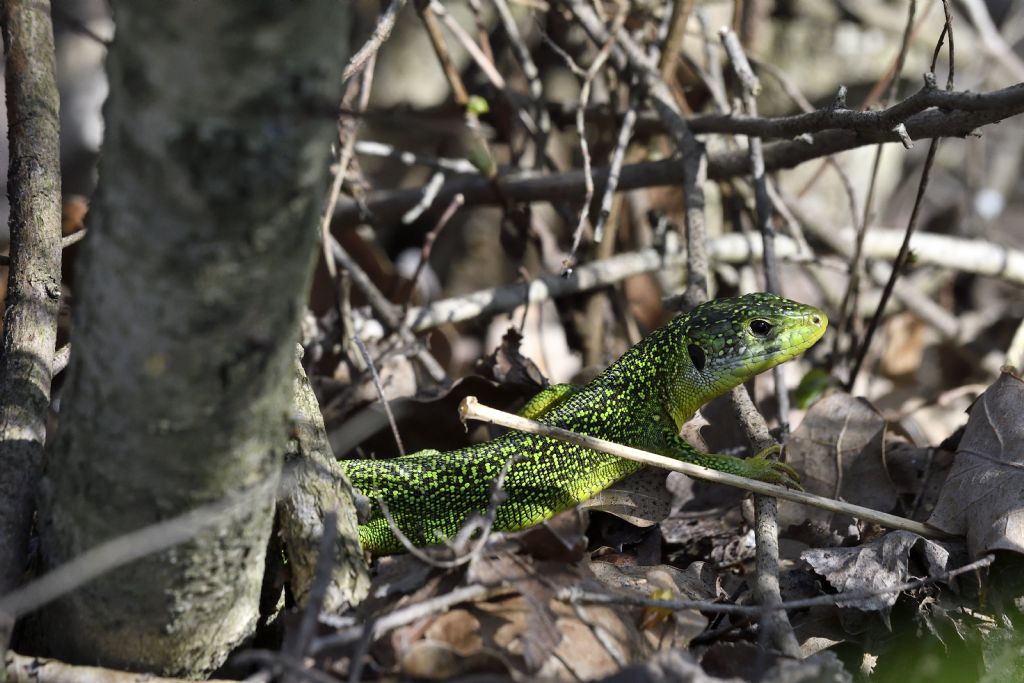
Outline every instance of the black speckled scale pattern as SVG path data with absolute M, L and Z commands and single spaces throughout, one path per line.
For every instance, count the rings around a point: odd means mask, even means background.
M 680 426 L 703 404 L 749 378 L 802 353 L 823 335 L 828 322 L 821 310 L 768 294 L 752 294 L 736 298 L 714 300 L 678 317 L 642 340 L 591 382 L 535 416 L 541 422 L 747 476 L 740 461 L 701 453 L 676 439 Z M 486 511 L 493 482 L 509 459 L 513 459 L 504 482 L 505 500 L 498 508 L 494 529 L 506 531 L 530 527 L 590 497 L 641 467 L 637 463 L 552 439 L 524 433 L 512 432 L 485 443 L 447 453 L 429 451 L 389 460 L 352 460 L 339 463 L 355 487 L 373 500 L 381 495 L 398 526 L 417 545 L 431 544 L 455 535 L 469 515 Z M 377 554 L 403 550 L 375 502 L 369 522 L 360 527 L 360 540 L 366 549 Z

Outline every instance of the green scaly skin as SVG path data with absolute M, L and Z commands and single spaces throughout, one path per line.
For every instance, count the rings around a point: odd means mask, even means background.
M 544 390 L 527 404 L 521 414 L 549 424 L 742 476 L 797 487 L 797 474 L 789 466 L 765 458 L 766 452 L 745 460 L 726 455 L 701 453 L 678 436 L 681 426 L 705 403 L 754 376 L 801 354 L 821 338 L 829 322 L 821 310 L 768 294 L 753 294 L 708 302 L 676 318 L 641 341 L 586 386 L 557 385 Z M 497 509 L 494 530 L 511 531 L 533 526 L 587 499 L 643 466 L 637 463 L 545 437 L 519 432 L 511 432 L 488 442 L 451 452 L 425 451 L 389 460 L 352 460 L 339 463 L 357 489 L 373 501 L 381 495 L 397 525 L 415 545 L 429 545 L 454 536 L 470 515 L 488 510 L 492 482 L 509 460 L 514 458 L 504 482 L 505 500 Z M 404 551 L 375 501 L 369 521 L 358 529 L 363 548 L 377 555 Z

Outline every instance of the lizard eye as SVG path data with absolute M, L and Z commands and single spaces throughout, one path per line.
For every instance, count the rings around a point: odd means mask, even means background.
M 772 325 L 768 321 L 761 319 L 756 319 L 750 322 L 750 330 L 756 335 L 762 337 L 767 336 L 772 329 Z
M 688 354 L 696 370 L 702 371 L 705 365 L 706 357 L 704 351 L 700 346 L 693 344 L 688 344 Z

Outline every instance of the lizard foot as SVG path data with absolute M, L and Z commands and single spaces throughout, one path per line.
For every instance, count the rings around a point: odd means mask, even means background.
M 777 444 L 764 449 L 755 456 L 741 461 L 743 471 L 738 473 L 746 477 L 803 491 L 802 487 L 799 483 L 800 477 L 796 470 L 786 463 L 769 459 L 769 455 L 775 455 L 781 451 L 781 447 Z

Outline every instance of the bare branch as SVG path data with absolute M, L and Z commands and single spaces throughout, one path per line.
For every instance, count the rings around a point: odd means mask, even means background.
M 393 0 L 381 15 L 371 37 L 349 61 L 342 75 L 343 81 L 346 81 L 357 73 L 370 58 L 374 57 L 383 43 L 391 35 L 398 13 L 405 5 L 407 0 Z
M 984 93 L 929 91 L 928 99 L 953 110 L 936 109 L 915 113 L 904 121 L 907 132 L 913 140 L 943 137 L 965 137 L 981 127 L 1024 113 L 1024 83 L 1000 90 Z M 438 194 L 438 202 L 446 205 L 457 192 L 465 196 L 467 205 L 503 205 L 505 201 L 575 201 L 583 198 L 585 184 L 582 170 L 545 174 L 531 172 L 502 175 L 496 181 L 501 197 L 490 179 L 466 177 L 450 179 Z M 875 113 L 850 111 L 846 123 L 859 122 L 848 129 L 826 130 L 815 135 L 812 143 L 801 141 L 772 143 L 764 146 L 765 172 L 795 167 L 803 162 L 871 144 L 901 141 L 892 128 L 880 125 L 862 127 L 858 117 L 875 117 Z M 618 190 L 624 191 L 647 187 L 681 184 L 684 172 L 676 159 L 623 165 Z M 419 190 L 386 190 L 368 194 L 365 205 L 375 220 L 385 222 L 394 220 L 420 199 Z M 709 180 L 722 180 L 751 173 L 747 151 L 731 151 L 708 155 L 707 172 Z M 364 219 L 362 207 L 353 200 L 341 199 L 333 218 L 339 226 L 359 224 Z M 608 167 L 593 169 L 595 191 L 602 192 L 607 183 Z M 768 132 L 759 124 L 754 126 L 740 126 L 719 132 L 764 134 Z M 776 119 L 758 119 L 770 123 Z

